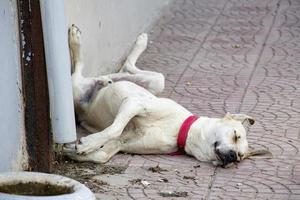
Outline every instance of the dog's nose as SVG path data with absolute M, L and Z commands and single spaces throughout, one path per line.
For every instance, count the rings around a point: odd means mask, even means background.
M 234 162 L 237 161 L 237 156 L 235 151 L 231 150 L 230 149 L 227 155 L 226 154 L 226 159 L 228 163 Z

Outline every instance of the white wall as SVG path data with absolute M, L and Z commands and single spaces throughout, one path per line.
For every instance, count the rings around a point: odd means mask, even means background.
M 20 55 L 19 47 L 18 28 L 16 4 L 16 0 L 5 0 L 0 2 L 0 69 L 0 96 L 1 94 L 0 103 L 0 171 L 16 170 L 20 170 L 26 162 L 26 154 L 24 138 L 24 116 L 22 99 L 21 94 L 22 89 L 21 80 Z
M 65 0 L 65 6 L 68 25 L 75 24 L 82 30 L 83 36 L 82 40 L 83 42 L 84 62 L 87 67 L 85 71 L 85 75 L 96 75 L 108 73 L 116 70 L 117 66 L 131 47 L 137 35 L 142 32 L 147 30 L 148 27 L 157 20 L 161 13 L 163 8 L 167 6 L 170 0 Z

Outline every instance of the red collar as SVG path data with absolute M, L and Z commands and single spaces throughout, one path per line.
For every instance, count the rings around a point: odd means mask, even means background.
M 188 138 L 188 133 L 192 124 L 200 117 L 194 116 L 196 115 L 192 115 L 185 119 L 185 120 L 181 126 L 178 135 L 177 140 L 177 144 L 179 151 L 184 152 L 184 148 L 186 144 L 187 136 Z

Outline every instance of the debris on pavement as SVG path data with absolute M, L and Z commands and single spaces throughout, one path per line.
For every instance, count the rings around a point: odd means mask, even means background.
M 198 165 L 194 165 L 196 166 L 193 166 L 193 168 L 200 168 L 202 166 Z
M 148 170 L 153 172 L 154 173 L 159 173 L 164 171 L 168 171 L 168 170 L 161 168 L 158 164 L 156 167 L 152 167 L 148 168 Z
M 145 187 L 149 186 L 151 184 L 148 182 L 143 180 L 142 182 L 141 180 L 141 184 Z
M 235 186 L 235 188 L 240 189 L 240 187 L 244 184 L 240 183 L 237 183 Z
M 53 173 L 66 176 L 76 180 L 83 183 L 90 179 L 91 178 L 97 175 L 106 174 L 114 175 L 115 174 L 120 174 L 124 172 L 127 168 L 127 166 L 107 165 L 97 164 L 86 162 L 80 163 L 72 161 L 68 161 L 70 162 L 62 162 L 55 166 Z
M 108 186 L 110 185 L 106 182 L 99 180 L 92 179 L 90 180 L 89 180 L 85 182 L 84 181 L 84 185 L 90 189 L 91 189 L 92 192 L 98 192 L 96 193 L 103 192 L 106 190 L 102 187 L 104 186 Z
M 192 84 L 192 82 L 191 81 L 187 81 L 186 84 L 187 86 L 191 86 Z
M 136 184 L 141 185 L 145 187 L 149 186 L 151 184 L 149 182 L 138 178 L 139 179 L 133 179 L 128 181 L 133 185 Z
M 160 191 L 158 194 L 163 197 L 186 197 L 188 196 L 188 192 L 184 192 L 170 191 Z
M 158 182 L 162 182 L 166 183 L 170 181 L 166 178 L 162 178 L 158 180 Z
M 133 185 L 136 184 L 141 184 L 141 182 L 142 180 L 138 178 L 139 179 L 133 179 L 128 181 Z
M 195 176 L 183 176 L 183 179 L 186 179 L 195 180 Z

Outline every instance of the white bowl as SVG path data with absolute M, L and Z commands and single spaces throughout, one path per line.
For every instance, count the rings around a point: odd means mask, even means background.
M 63 200 L 95 200 L 95 196 L 87 187 L 75 180 L 65 177 L 58 175 L 42 173 L 34 172 L 7 172 L 3 173 L 0 173 L 0 200 Z M 20 192 L 17 188 L 23 188 L 28 186 L 31 190 L 30 193 L 24 191 Z M 33 194 L 38 192 L 38 188 L 34 189 L 35 186 L 39 186 L 40 189 L 47 192 L 43 194 Z M 9 187 L 10 191 L 6 190 Z M 26 187 L 25 190 L 29 190 Z M 15 192 L 18 191 L 18 193 Z

